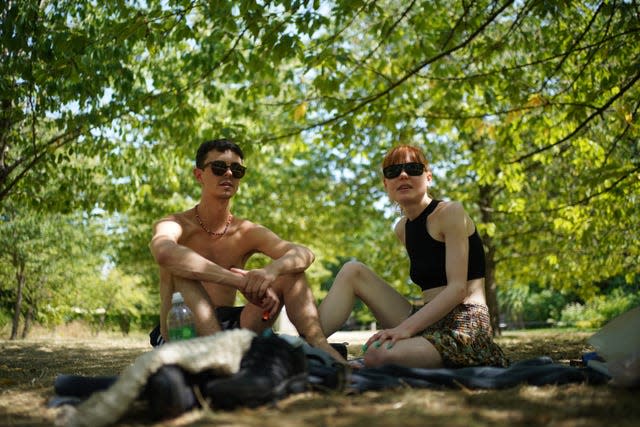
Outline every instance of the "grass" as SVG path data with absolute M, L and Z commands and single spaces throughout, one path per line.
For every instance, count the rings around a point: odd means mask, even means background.
M 640 407 L 637 403 L 637 390 L 620 389 L 609 386 L 595 386 L 584 384 L 536 387 L 524 385 L 505 390 L 440 390 L 404 388 L 350 395 L 335 392 L 329 393 L 307 392 L 291 396 L 270 406 L 232 411 L 194 410 L 176 419 L 160 422 L 153 422 L 144 402 L 136 403 L 118 425 L 127 426 L 256 426 L 264 427 L 314 426 L 448 426 L 560 426 L 565 427 L 640 426 Z M 149 348 L 146 335 L 139 334 L 126 337 L 108 334 L 93 337 L 67 331 L 64 335 L 41 334 L 36 338 L 20 341 L 0 340 L 0 426 L 51 426 L 54 422 L 59 410 L 47 408 L 47 402 L 53 395 L 53 382 L 58 374 L 73 374 L 94 376 L 117 374 Z M 506 331 L 497 340 L 511 360 L 520 360 L 543 355 L 551 356 L 558 363 L 568 364 L 571 359 L 578 359 L 583 352 L 594 350 L 586 343 L 591 331 L 546 329 L 542 330 Z M 357 356 L 362 343 L 350 342 L 350 354 Z

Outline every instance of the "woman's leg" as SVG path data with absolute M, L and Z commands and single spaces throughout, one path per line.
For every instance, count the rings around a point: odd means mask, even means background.
M 346 262 L 337 275 L 327 295 L 319 306 L 320 321 L 324 334 L 328 337 L 339 329 L 347 320 L 352 311 L 356 298 L 360 298 L 371 311 L 376 319 L 383 328 L 388 328 L 396 326 L 408 317 L 411 311 L 411 304 L 399 293 L 364 264 L 356 261 Z
M 411 338 L 398 341 L 392 348 L 387 348 L 387 343 L 382 343 L 380 347 L 371 346 L 366 352 L 364 356 L 365 367 L 375 367 L 387 364 L 394 364 L 416 368 L 437 368 L 443 366 L 442 357 L 432 343 L 422 336 L 416 336 Z

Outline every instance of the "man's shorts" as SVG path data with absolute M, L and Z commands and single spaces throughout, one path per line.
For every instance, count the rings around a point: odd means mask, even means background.
M 221 326 L 222 330 L 227 330 L 240 328 L 240 319 L 241 313 L 245 306 L 222 306 L 216 308 L 216 313 L 217 319 Z M 150 333 L 150 342 L 153 347 L 156 347 L 165 343 L 165 341 L 160 332 L 160 325 L 157 325 Z

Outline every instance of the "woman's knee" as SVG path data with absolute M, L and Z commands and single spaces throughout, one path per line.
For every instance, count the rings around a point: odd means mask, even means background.
M 358 261 L 348 261 L 343 265 L 338 274 L 340 276 L 342 276 L 349 281 L 351 281 L 362 277 L 367 270 L 367 268 L 362 262 Z
M 341 268 L 338 272 L 332 285 L 331 284 L 331 288 L 340 289 L 348 289 L 353 293 L 357 285 L 358 280 L 362 275 L 363 268 L 363 264 L 357 261 L 347 261 Z
M 366 367 L 377 367 L 382 366 L 386 364 L 394 363 L 393 356 L 389 349 L 385 349 L 384 344 L 379 348 L 372 348 L 367 351 L 364 356 L 364 362 Z
M 414 338 L 400 341 L 390 348 L 387 348 L 388 342 L 381 343 L 380 347 L 373 346 L 365 353 L 364 358 L 365 366 L 370 367 L 378 367 L 388 364 L 392 364 L 418 368 L 439 368 L 443 366 L 443 361 L 441 356 L 437 349 L 427 340 L 422 337 L 414 337 Z

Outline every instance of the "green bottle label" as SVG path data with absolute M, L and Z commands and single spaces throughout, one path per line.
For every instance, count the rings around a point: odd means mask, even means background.
M 188 339 L 192 338 L 196 336 L 195 328 L 192 326 L 186 326 L 182 328 L 181 329 L 182 339 Z
M 173 328 L 169 330 L 169 337 L 171 341 L 185 340 L 196 337 L 196 332 L 194 326 L 187 325 L 177 328 Z

